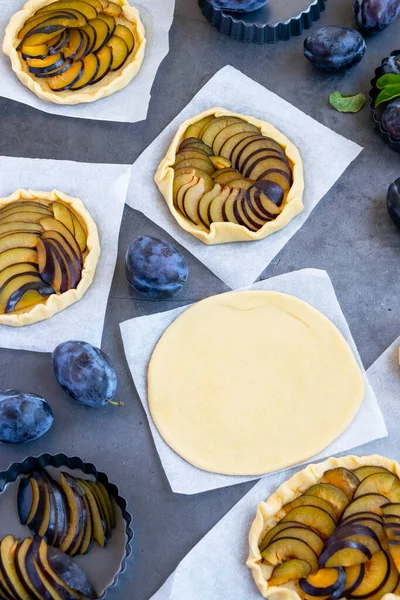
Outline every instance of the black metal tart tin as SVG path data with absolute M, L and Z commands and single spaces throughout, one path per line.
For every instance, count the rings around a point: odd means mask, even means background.
M 99 472 L 93 464 L 84 462 L 78 457 L 68 457 L 62 453 L 54 455 L 45 453 L 37 457 L 30 456 L 26 458 L 20 463 L 12 463 L 7 470 L 0 472 L 0 504 L 3 500 L 1 496 L 6 490 L 10 484 L 14 484 L 20 476 L 27 475 L 36 469 L 43 469 L 51 467 L 58 469 L 66 468 L 72 471 L 79 470 L 85 474 L 93 477 L 104 485 L 119 508 L 124 522 L 125 543 L 124 550 L 124 555 L 115 574 L 111 583 L 105 588 L 103 593 L 99 596 L 99 600 L 103 600 L 109 590 L 117 585 L 119 576 L 126 570 L 127 560 L 132 552 L 132 541 L 134 537 L 134 533 L 131 526 L 132 522 L 132 516 L 127 509 L 127 501 L 119 493 L 117 486 L 111 483 L 105 473 Z M 28 529 L 26 537 L 30 536 Z M 18 509 L 15 505 L 15 513 Z M 13 534 L 13 530 L 7 533 Z M 90 557 L 90 553 L 86 556 Z
M 370 103 L 370 109 L 374 123 L 384 141 L 395 151 L 400 153 L 400 142 L 393 139 L 382 127 L 382 118 L 383 112 L 388 103 L 384 103 L 375 108 L 376 99 L 380 91 L 376 85 L 378 79 L 384 74 L 381 66 L 375 70 L 375 77 L 371 81 L 371 88 L 369 93 Z M 395 56 L 400 54 L 400 50 L 396 50 L 392 52 L 390 56 Z
M 273 44 L 279 41 L 285 41 L 302 34 L 304 30 L 309 29 L 320 17 L 321 12 L 325 10 L 327 0 L 314 0 L 310 5 L 310 0 L 269 0 L 265 6 L 258 10 L 247 13 L 241 13 L 214 8 L 208 0 L 198 0 L 201 9 L 205 17 L 222 33 L 234 39 L 246 42 L 252 42 L 260 44 L 268 43 Z

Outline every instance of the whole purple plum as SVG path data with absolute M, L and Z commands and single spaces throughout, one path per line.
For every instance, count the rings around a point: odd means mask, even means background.
M 317 68 L 329 72 L 333 72 L 342 71 L 354 66 L 362 60 L 366 50 L 366 45 L 364 40 L 360 33 L 354 29 L 340 26 L 329 26 L 320 29 L 306 38 L 304 42 L 304 53 L 307 59 Z
M 396 141 L 400 141 L 400 97 L 399 99 L 394 100 L 387 105 L 382 116 L 382 127 L 388 132 L 392 139 Z
M 382 67 L 383 73 L 388 74 L 400 74 L 400 54 L 396 54 L 398 55 L 388 57 L 384 59 L 382 63 Z
M 252 12 L 261 8 L 269 1 L 267 0 L 209 0 L 210 3 L 214 8 L 219 9 L 240 12 Z
M 361 30 L 367 33 L 373 34 L 381 31 L 388 27 L 396 18 L 400 10 L 400 0 L 353 0 L 353 11 L 358 25 Z

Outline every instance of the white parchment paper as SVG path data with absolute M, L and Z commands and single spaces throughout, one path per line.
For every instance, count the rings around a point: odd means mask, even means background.
M 278 96 L 232 67 L 228 66 L 220 70 L 198 93 L 187 106 L 141 155 L 134 164 L 127 202 L 131 207 L 139 210 L 165 230 L 202 262 L 222 280 L 233 289 L 248 285 L 254 281 L 289 240 L 305 222 L 314 208 L 361 151 L 361 147 L 330 130 Z M 170 213 L 165 201 L 154 182 L 154 175 L 178 128 L 184 120 L 214 106 L 220 106 L 244 115 L 251 115 L 269 122 L 275 126 L 297 145 L 304 163 L 305 180 L 304 211 L 280 231 L 259 242 L 246 242 L 209 246 L 205 245 L 180 227 Z
M 39 99 L 36 95 L 19 82 L 11 67 L 10 59 L 1 50 L 6 26 L 14 13 L 22 9 L 26 2 L 25 0 L 1 0 L 0 5 L 0 95 L 48 113 L 71 117 L 120 122 L 127 122 L 132 123 L 146 119 L 151 96 L 151 90 L 156 74 L 161 63 L 169 51 L 169 32 L 173 19 L 175 0 L 131 0 L 131 4 L 138 9 L 146 31 L 147 42 L 144 60 L 140 72 L 126 88 L 108 97 L 92 103 L 73 106 L 59 105 Z
M 123 165 L 94 164 L 52 160 L 0 157 L 0 197 L 6 197 L 19 188 L 40 191 L 49 191 L 57 189 L 67 194 L 81 199 L 96 223 L 99 231 L 101 253 L 93 283 L 81 300 L 48 320 L 22 328 L 16 328 L 0 325 L 0 346 L 4 347 L 44 352 L 50 352 L 61 342 L 73 339 L 86 341 L 99 347 L 101 343 L 105 314 L 117 257 L 119 233 L 131 168 Z
M 152 352 L 159 339 L 167 328 L 187 307 L 181 307 L 171 311 L 132 319 L 120 324 L 125 352 L 132 377 L 148 418 L 157 450 L 172 489 L 175 493 L 192 494 L 256 479 L 258 477 L 243 477 L 214 474 L 197 469 L 177 455 L 164 441 L 159 434 L 150 416 L 147 399 L 147 369 Z M 341 452 L 387 435 L 386 426 L 375 396 L 365 374 L 356 346 L 338 302 L 331 281 L 325 271 L 310 269 L 306 269 L 265 280 L 248 287 L 248 289 L 274 290 L 294 295 L 310 304 L 327 316 L 340 330 L 354 353 L 364 373 L 366 388 L 364 401 L 357 415 L 352 423 L 342 435 L 315 458 L 317 460 Z
M 250 571 L 245 566 L 248 554 L 248 534 L 258 503 L 268 498 L 277 488 L 282 483 L 299 469 L 291 469 L 290 471 L 267 477 L 261 480 L 236 505 L 193 549 L 182 561 L 176 570 L 151 600 L 201 600 L 205 598 L 237 600 L 259 600 L 260 596 Z M 373 444 L 361 454 L 377 453 L 398 460 L 400 459 L 396 435 L 400 411 L 399 404 L 400 368 L 398 362 L 398 350 L 400 343 L 399 337 L 367 371 L 368 378 L 376 394 L 383 412 L 388 421 L 389 437 Z

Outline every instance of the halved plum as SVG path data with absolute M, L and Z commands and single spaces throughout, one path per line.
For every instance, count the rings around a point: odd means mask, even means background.
M 348 517 L 357 513 L 370 512 L 380 515 L 382 514 L 381 506 L 388 503 L 388 498 L 380 494 L 373 493 L 369 493 L 362 496 L 358 497 L 351 502 L 347 507 L 344 512 L 342 516 L 342 521 Z
M 280 538 L 280 539 L 272 541 L 261 554 L 264 561 L 273 566 L 276 566 L 290 559 L 300 559 L 306 561 L 310 566 L 313 573 L 318 569 L 318 560 L 314 551 L 303 541 L 295 538 L 285 537 Z
M 364 563 L 371 559 L 372 554 L 368 547 L 360 542 L 345 539 L 333 542 L 327 546 L 325 548 L 319 559 L 319 563 L 321 567 L 347 567 L 359 564 Z
M 290 559 L 276 566 L 268 583 L 269 587 L 282 585 L 290 581 L 309 577 L 311 571 L 311 567 L 309 563 L 304 560 L 298 559 Z
M 380 473 L 392 473 L 386 469 L 386 468 L 378 466 L 363 466 L 354 470 L 353 473 L 356 475 L 360 482 L 370 475 Z
M 325 472 L 321 480 L 321 483 L 326 483 L 331 484 L 341 489 L 345 493 L 349 500 L 352 500 L 355 492 L 360 482 L 356 475 L 351 471 L 347 469 L 342 467 L 338 467 Z
M 344 568 L 339 567 L 337 568 L 326 568 L 320 569 L 315 573 L 311 574 L 305 579 L 301 579 L 299 582 L 300 587 L 308 596 L 317 597 L 328 597 L 332 600 L 334 600 L 342 597 L 346 584 L 346 573 Z
M 257 184 L 263 181 L 269 181 L 278 184 L 282 189 L 285 195 L 289 191 L 292 185 L 292 177 L 286 173 L 279 169 L 269 169 L 263 173 L 258 180 Z
M 290 521 L 294 521 L 302 523 L 317 532 L 320 537 L 325 540 L 333 533 L 336 527 L 335 520 L 330 515 L 330 514 L 319 508 L 314 506 L 300 506 L 291 510 L 282 520 L 282 522 Z
M 346 507 L 349 503 L 349 500 L 345 493 L 339 488 L 331 484 L 325 483 L 320 483 L 313 486 L 307 490 L 307 495 L 314 495 L 324 499 L 329 502 L 333 507 L 338 517 L 340 517 Z
M 356 491 L 354 497 L 357 498 L 360 496 L 373 493 L 380 494 L 388 498 L 390 502 L 395 503 L 400 501 L 400 479 L 395 475 L 391 473 L 375 473 L 377 474 L 372 474 L 363 479 Z

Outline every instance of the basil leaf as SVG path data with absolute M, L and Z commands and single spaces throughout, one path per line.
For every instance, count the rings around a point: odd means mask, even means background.
M 398 97 L 400 97 L 400 83 L 396 85 L 393 85 L 387 86 L 383 89 L 382 89 L 378 96 L 376 100 L 375 107 L 376 107 L 385 102 L 387 102 Z
M 400 75 L 398 74 L 385 74 L 378 79 L 376 85 L 378 89 L 382 89 L 390 85 L 400 85 Z
M 337 111 L 347 113 L 355 113 L 359 112 L 364 105 L 365 101 L 365 95 L 361 93 L 356 95 L 343 95 L 338 91 L 337 91 L 330 95 L 330 103 Z

